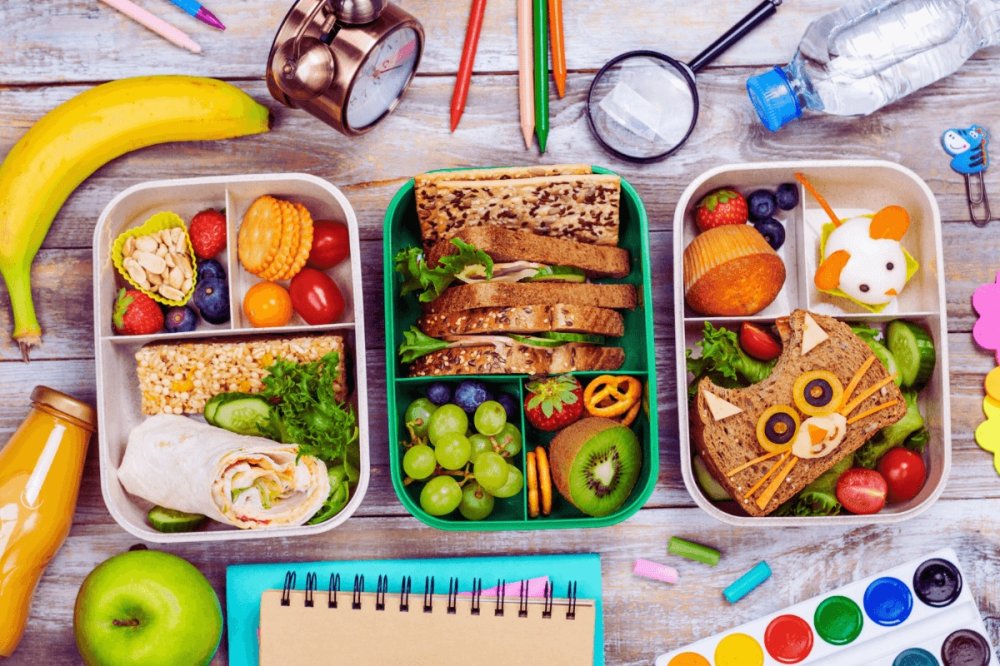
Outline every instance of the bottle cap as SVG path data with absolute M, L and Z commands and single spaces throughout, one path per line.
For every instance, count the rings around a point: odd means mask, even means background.
M 86 427 L 92 430 L 96 427 L 97 418 L 94 408 L 89 404 L 78 400 L 69 395 L 45 386 L 40 385 L 35 387 L 31 394 L 31 402 L 44 405 L 81 422 Z
M 802 108 L 785 72 L 780 67 L 776 67 L 771 70 L 751 77 L 747 81 L 747 91 L 760 120 L 769 131 L 776 131 L 792 120 L 797 119 L 802 116 Z

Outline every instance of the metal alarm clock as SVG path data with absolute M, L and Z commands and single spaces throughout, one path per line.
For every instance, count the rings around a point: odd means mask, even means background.
M 423 51 L 424 33 L 421 25 L 413 16 L 386 0 L 296 0 L 276 34 L 269 56 L 266 77 L 268 88 L 273 97 L 288 107 L 303 109 L 348 136 L 360 135 L 368 131 L 395 109 L 414 76 Z

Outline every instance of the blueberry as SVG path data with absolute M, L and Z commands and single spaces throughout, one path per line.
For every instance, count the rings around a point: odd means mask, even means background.
M 226 280 L 226 274 L 224 269 L 220 263 L 214 259 L 198 260 L 197 267 L 197 278 L 199 281 L 211 278 L 222 280 Z
M 774 194 L 768 190 L 761 189 L 753 192 L 747 197 L 747 202 L 750 218 L 755 221 L 767 219 L 773 215 L 777 207 L 777 202 Z
M 775 193 L 775 196 L 778 207 L 785 211 L 794 209 L 799 204 L 799 193 L 798 186 L 793 183 L 786 183 L 779 185 Z
M 473 414 L 479 406 L 489 398 L 489 393 L 485 384 L 479 381 L 473 380 L 464 380 L 457 385 L 454 392 L 453 402 L 469 414 Z
M 518 419 L 519 416 L 520 406 L 516 398 L 512 394 L 501 392 L 494 399 L 502 405 L 503 405 L 507 415 L 508 422 L 512 422 Z
M 209 278 L 198 281 L 192 301 L 199 310 L 202 317 L 208 322 L 214 324 L 221 324 L 229 321 L 230 317 L 228 286 L 224 280 L 213 278 Z
M 452 397 L 452 392 L 450 386 L 444 382 L 436 382 L 427 387 L 426 393 L 427 398 L 434 404 L 439 406 L 450 402 Z
M 785 242 L 785 232 L 784 228 L 780 222 L 773 218 L 769 218 L 755 222 L 754 227 L 764 238 L 774 250 L 778 250 Z
M 188 306 L 181 306 L 177 307 L 171 307 L 167 309 L 165 317 L 165 327 L 167 332 L 186 332 L 193 331 L 197 325 L 198 317 L 194 310 Z

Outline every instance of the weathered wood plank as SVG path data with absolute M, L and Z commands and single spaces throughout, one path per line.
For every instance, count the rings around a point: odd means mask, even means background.
M 127 76 L 191 71 L 210 76 L 233 78 L 262 78 L 273 36 L 291 2 L 216 0 L 211 8 L 229 27 L 222 35 L 165 4 L 147 1 L 139 3 L 191 34 L 205 49 L 200 57 L 174 47 L 103 4 L 78 0 L 55 0 L 44 5 L 7 2 L 0 6 L 0 21 L 9 36 L 8 56 L 0 65 L 0 83 L 13 84 L 107 80 Z M 611 57 L 631 49 L 655 49 L 686 61 L 692 58 L 756 4 L 757 0 L 722 3 L 629 3 L 626 12 L 607 2 L 568 2 L 564 12 L 568 68 L 595 70 Z M 833 0 L 815 0 L 809 3 L 786 2 L 775 16 L 720 59 L 717 64 L 762 66 L 788 62 L 808 22 L 840 5 Z M 426 32 L 426 55 L 419 71 L 423 74 L 453 73 L 457 69 L 468 16 L 468 2 L 450 3 L 448 11 L 441 11 L 439 0 L 404 0 L 398 3 L 421 20 Z M 492 2 L 488 6 L 476 59 L 476 72 L 517 71 L 515 2 Z

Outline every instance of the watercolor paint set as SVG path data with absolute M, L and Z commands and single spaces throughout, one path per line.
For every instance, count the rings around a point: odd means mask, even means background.
M 820 666 L 1000 666 L 970 590 L 963 583 L 964 577 L 953 549 L 943 549 L 851 584 L 657 657 L 654 666 L 770 666 L 780 664 Z

